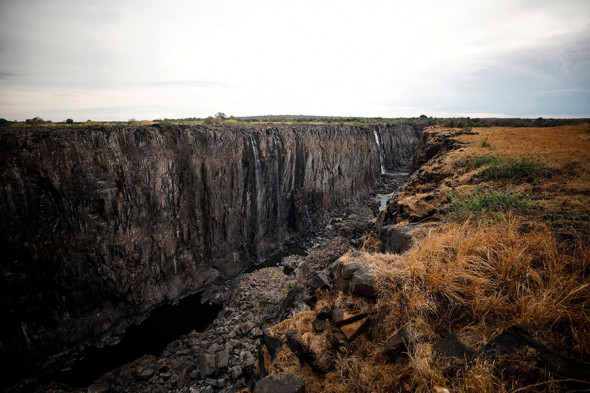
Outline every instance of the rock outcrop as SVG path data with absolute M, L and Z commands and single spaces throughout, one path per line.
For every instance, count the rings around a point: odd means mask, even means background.
M 102 126 L 11 129 L 0 134 L 0 250 L 2 254 L 0 300 L 3 323 L 0 329 L 2 367 L 17 368 L 75 343 L 94 340 L 119 327 L 134 316 L 140 316 L 156 306 L 197 291 L 217 279 L 237 274 L 284 244 L 323 228 L 330 212 L 367 196 L 380 179 L 380 155 L 371 130 L 352 126 L 191 126 L 156 125 L 152 126 Z M 378 126 L 388 169 L 407 169 L 420 138 L 420 131 L 409 126 Z

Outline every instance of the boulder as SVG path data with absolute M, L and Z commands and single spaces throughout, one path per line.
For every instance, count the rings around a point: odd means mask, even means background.
M 328 267 L 328 270 L 330 278 L 335 279 L 341 276 L 341 272 L 342 264 L 341 260 L 338 260 L 334 262 Z
M 363 267 L 355 271 L 351 283 L 351 289 L 353 293 L 363 296 L 369 297 L 373 297 L 377 296 L 377 290 L 374 277 L 370 270 L 365 267 Z
M 409 249 L 412 243 L 412 238 L 410 234 L 411 231 L 416 228 L 416 224 L 410 224 L 402 226 L 385 225 L 380 228 L 379 233 L 379 237 L 382 242 L 382 252 L 388 252 L 396 254 L 400 254 Z
M 336 279 L 336 288 L 340 291 L 344 293 L 348 293 L 350 290 L 351 284 L 351 280 L 344 279 L 343 277 L 340 277 Z
M 229 349 L 225 349 L 221 351 L 215 353 L 215 361 L 216 369 L 218 370 L 222 370 L 227 368 L 229 363 Z
M 201 353 L 199 356 L 199 367 L 201 378 L 203 378 L 211 374 L 215 371 L 215 356 L 209 353 Z
M 276 337 L 272 336 L 270 332 L 265 328 L 262 335 L 262 342 L 266 347 L 273 361 L 281 351 L 284 343 L 280 337 Z
M 305 384 L 303 380 L 291 374 L 282 374 L 280 375 L 271 375 L 261 379 L 256 385 L 253 391 L 253 393 L 305 393 Z
M 330 287 L 330 285 L 328 277 L 323 273 L 317 273 L 309 280 L 308 285 L 312 290 L 319 290 L 326 289 Z
M 363 267 L 363 264 L 362 264 L 358 262 L 350 262 L 352 263 L 343 264 L 341 268 L 341 277 L 347 280 L 351 278 L 356 271 Z
M 298 331 L 290 331 L 286 335 L 287 344 L 289 347 L 302 363 L 308 364 L 313 370 L 315 372 L 324 374 L 329 371 L 331 365 L 325 365 L 318 362 L 315 354 L 301 339 L 299 335 Z

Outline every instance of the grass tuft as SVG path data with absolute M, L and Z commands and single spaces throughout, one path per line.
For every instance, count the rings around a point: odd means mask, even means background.
M 475 217 L 479 219 L 486 218 L 492 218 L 496 219 L 511 211 L 528 212 L 535 208 L 536 204 L 528 197 L 521 193 L 513 193 L 509 191 L 498 191 L 490 186 L 479 186 L 470 193 L 459 195 L 451 191 L 449 193 L 451 199 L 450 203 L 442 209 L 442 212 L 448 214 L 451 219 L 460 221 L 464 221 L 470 217 Z
M 473 157 L 470 162 L 472 166 L 477 168 L 482 166 L 495 165 L 496 165 L 502 162 L 503 160 L 502 158 L 493 156 L 479 156 L 477 157 Z
M 538 157 L 506 158 L 491 156 L 479 156 L 471 158 L 470 162 L 471 166 L 476 168 L 484 166 L 487 166 L 484 174 L 487 178 L 496 180 L 505 178 L 516 179 L 536 175 L 544 175 L 548 174 L 548 166 Z

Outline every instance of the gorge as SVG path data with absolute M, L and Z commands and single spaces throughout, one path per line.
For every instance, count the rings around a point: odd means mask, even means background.
M 144 319 L 150 311 L 240 274 L 250 266 L 323 230 L 332 214 L 350 204 L 366 200 L 380 182 L 381 175 L 397 171 L 409 171 L 421 140 L 421 128 L 411 125 L 336 126 L 316 125 L 188 126 L 157 124 L 150 126 L 98 126 L 13 129 L 0 134 L 0 248 L 2 255 L 0 301 L 4 321 L 0 331 L 0 365 L 14 381 L 69 349 L 117 341 L 129 326 Z

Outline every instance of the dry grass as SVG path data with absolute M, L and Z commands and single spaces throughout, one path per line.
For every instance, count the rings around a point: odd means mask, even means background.
M 590 213 L 590 124 L 586 123 L 581 125 L 540 128 L 517 128 L 502 127 L 480 128 L 474 129 L 478 135 L 461 135 L 456 139 L 469 144 L 462 152 L 456 152 L 454 156 L 449 158 L 456 163 L 461 160 L 477 157 L 488 156 L 511 158 L 538 157 L 553 169 L 553 174 L 550 178 L 542 179 L 535 179 L 534 192 L 545 209 L 558 214 L 562 213 L 573 217 L 583 215 L 586 221 Z M 512 181 L 504 180 L 493 184 L 504 185 Z
M 324 375 L 316 375 L 308 365 L 301 364 L 292 352 L 285 349 L 271 367 L 272 373 L 287 372 L 297 374 L 306 381 L 309 392 L 431 392 L 448 390 L 452 392 L 559 392 L 559 385 L 548 374 L 545 379 L 524 387 L 522 381 L 511 379 L 502 380 L 494 372 L 494 362 L 482 356 L 472 363 L 464 364 L 451 375 L 433 356 L 433 344 L 452 333 L 461 334 L 467 346 L 476 351 L 509 326 L 518 323 L 544 344 L 565 355 L 590 361 L 590 246 L 588 241 L 590 205 L 590 124 L 576 126 L 541 128 L 478 128 L 475 135 L 453 136 L 453 130 L 433 130 L 446 137 L 459 139 L 464 145 L 429 162 L 412 182 L 400 192 L 397 200 L 406 217 L 417 216 L 446 202 L 449 187 L 459 193 L 473 191 L 482 180 L 502 192 L 523 193 L 540 205 L 538 210 L 517 216 L 505 212 L 499 220 L 453 222 L 424 224 L 413 232 L 414 247 L 402 255 L 374 253 L 378 246 L 377 238 L 368 237 L 362 253 L 347 253 L 342 260 L 368 263 L 377 274 L 378 298 L 376 304 L 332 290 L 322 292 L 314 312 L 301 313 L 273 328 L 277 335 L 296 329 L 321 360 L 335 362 L 335 370 Z M 316 312 L 323 306 L 334 304 L 351 309 L 368 309 L 372 321 L 367 333 L 336 353 L 329 347 L 325 334 L 316 336 L 310 326 Z M 485 165 L 477 168 L 470 164 L 473 157 L 500 157 L 507 160 L 538 156 L 549 170 L 519 178 L 485 179 Z M 383 353 L 384 343 L 402 328 L 406 328 L 415 343 L 409 353 L 393 361 Z M 575 236 L 562 236 L 571 228 Z
M 336 370 L 320 378 L 306 366 L 302 366 L 288 350 L 284 352 L 274 366 L 273 372 L 293 372 L 308 381 L 309 391 L 342 392 L 371 392 L 404 391 L 432 392 L 435 386 L 447 387 L 453 392 L 500 392 L 520 388 L 512 381 L 501 381 L 492 373 L 493 365 L 482 359 L 464 368 L 454 379 L 448 379 L 432 357 L 432 344 L 452 332 L 469 330 L 476 331 L 482 337 L 472 342 L 475 348 L 483 346 L 488 340 L 512 324 L 519 324 L 534 334 L 536 338 L 562 353 L 588 360 L 590 356 L 590 320 L 584 310 L 590 306 L 590 284 L 586 281 L 590 270 L 590 250 L 588 245 L 580 245 L 573 251 L 564 250 L 557 242 L 547 226 L 511 219 L 491 226 L 480 222 L 448 223 L 432 229 L 417 245 L 404 255 L 362 253 L 358 258 L 367 262 L 378 271 L 379 297 L 373 311 L 373 323 L 368 334 L 372 339 L 361 338 L 351 353 L 329 353 L 337 363 Z M 315 336 L 310 326 L 315 312 L 306 312 L 276 326 L 273 331 L 279 335 L 296 328 L 318 355 L 328 356 L 329 348 L 323 336 Z M 383 343 L 405 325 L 418 343 L 407 358 L 392 362 L 382 354 Z M 326 293 L 323 303 L 344 302 L 343 295 L 332 291 Z M 540 391 L 550 391 L 551 382 L 539 386 Z M 346 258 L 355 259 L 350 253 Z

